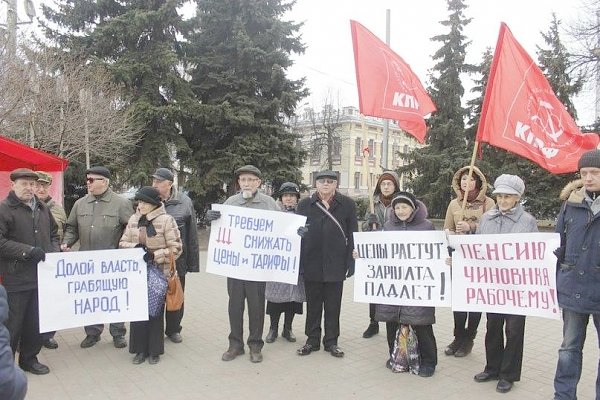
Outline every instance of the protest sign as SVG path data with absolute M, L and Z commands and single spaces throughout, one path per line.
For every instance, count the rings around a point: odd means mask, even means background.
M 148 320 L 148 304 L 146 264 L 143 260 L 143 250 L 139 248 L 130 249 L 48 253 L 44 262 L 40 262 L 38 268 L 38 286 L 40 325 L 40 332 L 45 332 L 102 323 Z
M 382 231 L 378 232 L 354 232 L 354 246 L 360 257 L 356 260 L 354 280 L 354 301 L 381 304 L 420 306 L 450 306 L 451 299 L 450 286 L 450 267 L 444 263 L 448 256 L 445 232 L 440 231 Z
M 221 211 L 221 217 L 211 223 L 211 231 L 209 240 L 206 272 L 239 279 L 254 281 L 271 281 L 297 284 L 299 267 L 301 238 L 297 233 L 298 228 L 305 225 L 306 217 L 290 213 L 254 209 L 250 208 L 213 204 L 211 209 Z
M 474 311 L 536 316 L 554 319 L 560 318 L 556 294 L 556 258 L 552 251 L 559 247 L 560 239 L 558 233 L 521 233 L 515 234 L 467 235 L 449 235 L 449 243 L 455 250 L 452 257 L 452 308 L 456 311 Z

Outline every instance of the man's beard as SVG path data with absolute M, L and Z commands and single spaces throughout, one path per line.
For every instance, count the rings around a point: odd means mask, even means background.
M 245 199 L 249 199 L 253 197 L 255 193 L 250 190 L 242 190 L 242 197 Z

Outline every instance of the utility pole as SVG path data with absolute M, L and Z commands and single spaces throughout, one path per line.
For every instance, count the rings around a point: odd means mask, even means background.
M 384 119 L 383 133 L 382 150 L 381 165 L 384 171 L 388 169 L 388 154 L 389 132 L 389 119 Z M 390 44 L 390 25 L 391 13 L 390 9 L 386 9 L 386 44 L 389 48 Z
M 597 39 L 597 45 L 593 52 L 596 57 L 596 88 L 595 109 L 595 122 L 597 123 L 600 119 L 600 34 Z M 600 26 L 600 10 L 596 10 L 597 23 L 596 21 L 597 26 Z
M 17 24 L 18 20 L 17 11 L 17 0 L 6 0 L 7 4 L 7 33 L 8 41 L 7 48 L 9 56 L 13 56 L 16 54 L 17 34 Z

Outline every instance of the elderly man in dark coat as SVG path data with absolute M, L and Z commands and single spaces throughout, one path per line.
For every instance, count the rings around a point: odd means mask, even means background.
M 13 354 L 19 349 L 19 365 L 23 370 L 40 375 L 49 373 L 49 368 L 38 361 L 37 356 L 42 346 L 42 336 L 39 329 L 38 281 L 37 273 L 38 262 L 45 260 L 46 252 L 59 252 L 59 238 L 55 221 L 45 203 L 39 200 L 34 193 L 38 176 L 34 171 L 23 168 L 12 171 L 10 178 L 12 182 L 12 189 L 6 199 L 0 203 L 0 271 L 4 285 L 8 293 L 9 317 L 6 325 L 10 333 Z
M 325 350 L 335 357 L 343 357 L 344 353 L 338 346 L 338 338 L 340 333 L 339 320 L 344 279 L 354 274 L 354 260 L 352 256 L 353 244 L 353 232 L 357 231 L 356 205 L 352 199 L 337 192 L 338 177 L 335 172 L 326 170 L 315 174 L 317 191 L 310 197 L 302 199 L 298 205 L 297 214 L 306 216 L 308 229 L 303 238 L 300 263 L 300 270 L 304 275 L 307 306 L 307 313 L 305 331 L 307 338 L 306 344 L 296 352 L 303 356 L 320 349 L 321 329 L 321 321 L 323 313 L 325 333 L 323 343 Z
M 192 201 L 187 195 L 183 193 L 173 184 L 174 179 L 174 175 L 168 168 L 158 168 L 152 176 L 152 186 L 157 189 L 164 204 L 167 213 L 175 218 L 180 232 L 183 246 L 183 253 L 176 261 L 176 265 L 177 273 L 183 289 L 185 289 L 185 277 L 187 272 L 199 272 L 199 258 L 198 235 L 196 217 L 196 213 Z M 166 311 L 165 316 L 166 320 L 165 333 L 170 340 L 175 343 L 182 343 L 182 337 L 180 333 L 182 329 L 181 324 L 184 311 L 183 305 L 180 310 L 174 311 Z

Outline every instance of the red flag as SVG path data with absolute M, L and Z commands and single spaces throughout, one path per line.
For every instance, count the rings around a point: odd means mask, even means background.
M 372 116 L 397 120 L 400 127 L 423 143 L 426 131 L 424 117 L 437 109 L 417 77 L 406 62 L 383 42 L 358 22 L 350 20 L 351 26 L 359 100 L 359 109 L 362 114 Z
M 515 39 L 506 24 L 502 23 L 486 89 L 480 122 L 477 133 L 477 140 L 499 147 L 531 160 L 552 173 L 563 173 L 577 171 L 578 159 L 582 153 L 595 148 L 599 142 L 598 134 L 583 134 L 567 111 L 564 105 L 559 101 L 541 70 Z

